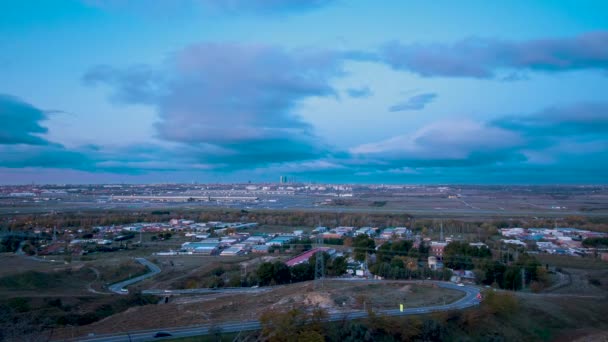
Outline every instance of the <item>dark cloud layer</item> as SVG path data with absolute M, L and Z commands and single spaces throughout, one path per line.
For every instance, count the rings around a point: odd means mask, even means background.
M 467 120 L 437 122 L 426 126 L 413 133 L 395 137 L 375 143 L 361 145 L 351 150 L 351 154 L 341 162 L 358 172 L 385 172 L 407 168 L 458 168 L 495 167 L 499 169 L 513 167 L 518 169 L 548 165 L 552 167 L 572 167 L 572 163 L 576 163 L 576 167 L 587 172 L 601 172 L 608 164 L 608 103 L 582 103 L 572 105 L 556 106 L 528 115 L 512 115 L 485 122 L 479 122 Z
M 549 107 L 532 116 L 508 116 L 498 119 L 493 122 L 494 125 L 508 129 L 519 131 L 529 136 L 560 136 L 583 135 L 608 135 L 608 103 L 579 103 L 573 105 Z
M 389 111 L 394 112 L 401 111 L 416 110 L 420 110 L 424 109 L 426 105 L 434 101 L 437 96 L 437 93 L 425 93 L 423 94 L 415 95 L 402 102 L 396 104 L 390 107 L 389 106 Z
M 318 96 L 337 96 L 330 84 L 330 79 L 342 75 L 340 59 L 332 52 L 300 50 L 292 51 L 270 46 L 227 44 L 198 44 L 187 47 L 173 55 L 161 72 L 150 72 L 151 68 L 141 67 L 118 70 L 104 66 L 91 69 L 82 77 L 86 84 L 105 83 L 113 87 L 113 98 L 127 102 L 152 104 L 157 107 L 160 119 L 156 126 L 159 138 L 196 147 L 202 160 L 235 165 L 262 165 L 268 163 L 316 158 L 325 153 L 325 149 L 308 124 L 302 121 L 296 114 L 298 104 L 306 98 Z
M 436 76 L 457 77 L 492 78 L 502 69 L 529 70 L 553 72 L 589 69 L 608 70 L 608 30 L 582 34 L 578 36 L 566 38 L 542 39 L 518 42 L 505 40 L 482 38 L 471 38 L 459 41 L 453 44 L 405 44 L 398 42 L 387 43 L 382 50 L 378 59 L 398 70 L 407 70 L 426 77 Z
M 47 132 L 47 128 L 40 123 L 48 118 L 46 112 L 31 105 L 13 96 L 0 94 L 0 141 L 0 167 L 16 168 L 33 167 L 67 168 L 82 169 L 89 169 L 93 166 L 86 155 L 77 151 L 71 151 L 58 144 L 49 141 L 40 135 Z
M 17 98 L 8 95 L 0 94 L 0 145 L 5 144 L 21 144 L 44 145 L 49 143 L 38 135 L 47 133 L 47 129 L 41 125 L 41 121 L 46 120 L 48 115 L 44 112 L 24 102 Z

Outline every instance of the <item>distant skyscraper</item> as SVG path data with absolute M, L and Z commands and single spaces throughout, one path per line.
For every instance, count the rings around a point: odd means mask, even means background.
M 287 177 L 285 176 L 280 176 L 280 183 L 282 184 L 286 184 L 287 182 Z

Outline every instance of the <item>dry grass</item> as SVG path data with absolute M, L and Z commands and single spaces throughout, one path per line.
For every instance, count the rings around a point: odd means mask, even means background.
M 79 334 L 112 332 L 139 329 L 155 329 L 161 327 L 183 326 L 228 321 L 249 320 L 258 318 L 264 311 L 290 308 L 294 306 L 313 306 L 318 305 L 330 311 L 337 311 L 361 308 L 362 302 L 357 302 L 356 295 L 367 296 L 366 303 L 377 309 L 392 309 L 398 303 L 397 298 L 404 299 L 407 307 L 426 305 L 431 302 L 442 301 L 441 296 L 454 300 L 460 297 L 460 292 L 416 284 L 404 289 L 404 283 L 387 284 L 383 286 L 368 286 L 368 284 L 326 281 L 324 290 L 314 292 L 312 282 L 307 282 L 278 287 L 269 292 L 256 294 L 223 294 L 175 298 L 168 304 L 151 305 L 133 308 L 91 325 L 77 328 Z M 336 300 L 345 294 L 353 299 L 345 306 L 337 305 Z

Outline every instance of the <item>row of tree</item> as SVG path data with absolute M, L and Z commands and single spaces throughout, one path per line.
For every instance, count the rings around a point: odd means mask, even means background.
M 314 253 L 307 263 L 303 263 L 290 267 L 280 261 L 261 263 L 256 272 L 257 279 L 260 285 L 264 286 L 269 285 L 274 285 L 298 282 L 310 280 L 315 278 L 316 257 L 324 257 L 324 274 L 327 276 L 339 276 L 346 273 L 347 267 L 346 257 L 340 256 L 331 259 L 329 254 L 325 252 Z

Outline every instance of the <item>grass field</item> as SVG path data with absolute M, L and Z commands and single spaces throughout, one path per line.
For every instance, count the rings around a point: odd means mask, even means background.
M 564 268 L 571 268 L 593 270 L 599 270 L 604 269 L 608 270 L 608 262 L 602 261 L 598 259 L 594 258 L 587 258 L 564 256 L 560 255 L 542 254 L 535 255 L 539 261 L 543 264 L 549 264 L 549 266 L 559 267 Z

